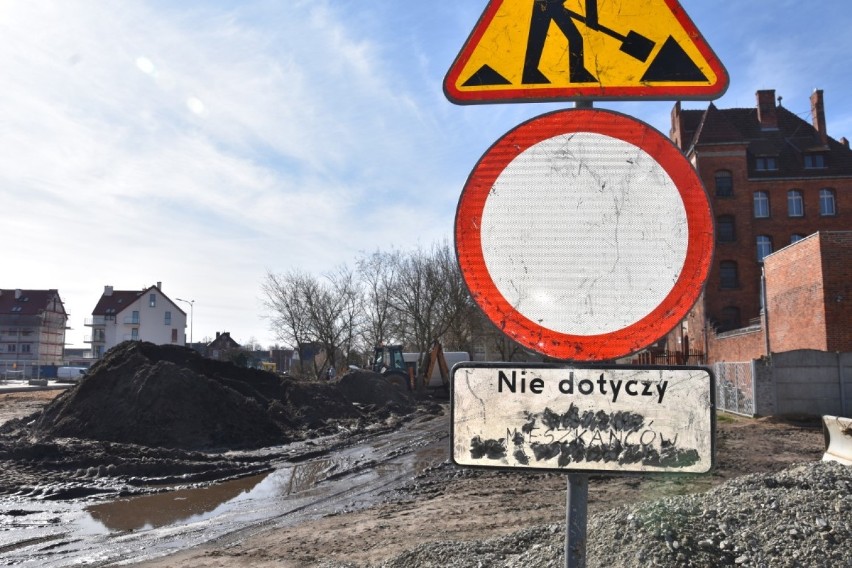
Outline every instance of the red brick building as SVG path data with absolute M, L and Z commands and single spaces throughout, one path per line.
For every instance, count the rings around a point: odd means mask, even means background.
M 852 231 L 839 232 L 820 232 L 765 258 L 767 312 L 770 350 L 777 352 L 805 349 L 836 352 L 852 352 Z
M 852 231 L 852 153 L 846 138 L 834 139 L 827 134 L 822 90 L 813 91 L 810 102 L 810 123 L 781 105 L 773 90 L 757 91 L 756 108 L 718 109 L 711 103 L 706 110 L 682 110 L 679 102 L 673 107 L 671 137 L 695 166 L 709 194 L 716 221 L 716 248 L 704 295 L 688 318 L 668 338 L 668 351 L 681 351 L 687 345 L 706 351 L 714 334 L 759 325 L 762 305 L 761 278 L 764 257 L 817 231 Z M 809 278 L 792 265 L 790 278 Z

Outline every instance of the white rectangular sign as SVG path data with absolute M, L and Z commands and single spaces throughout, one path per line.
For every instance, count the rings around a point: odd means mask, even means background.
M 713 466 L 715 417 L 713 375 L 708 369 L 688 367 L 588 367 L 495 363 L 461 363 L 452 369 L 452 458 L 457 465 L 470 466 L 600 472 L 671 473 L 707 473 Z

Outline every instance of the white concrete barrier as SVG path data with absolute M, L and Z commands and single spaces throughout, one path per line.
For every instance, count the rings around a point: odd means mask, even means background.
M 852 465 L 852 419 L 827 415 L 823 417 L 823 428 L 825 439 L 826 450 L 821 461 L 835 461 L 845 465 Z

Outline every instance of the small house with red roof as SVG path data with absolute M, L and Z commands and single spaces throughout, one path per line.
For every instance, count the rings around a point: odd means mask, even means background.
M 124 341 L 145 341 L 160 345 L 169 344 L 182 345 L 186 344 L 186 313 L 166 295 L 162 292 L 162 283 L 157 281 L 156 285 L 139 290 L 116 290 L 111 286 L 105 286 L 103 294 L 92 312 L 92 317 L 86 320 L 85 325 L 92 328 L 92 334 L 85 340 L 92 344 L 92 354 L 95 359 L 101 359 L 105 352 Z

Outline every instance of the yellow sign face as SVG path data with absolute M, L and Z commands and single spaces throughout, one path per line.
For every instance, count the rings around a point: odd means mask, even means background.
M 714 99 L 724 94 L 728 84 L 727 72 L 706 43 L 677 0 L 491 0 L 477 25 L 447 75 L 444 85 L 446 96 L 455 103 L 526 102 L 537 100 L 622 99 Z

